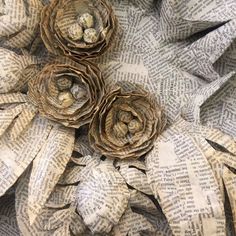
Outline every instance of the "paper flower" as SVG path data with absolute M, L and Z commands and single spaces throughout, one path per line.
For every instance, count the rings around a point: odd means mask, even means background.
M 108 157 L 127 158 L 138 158 L 151 150 L 154 141 L 158 135 L 164 128 L 166 120 L 162 110 L 150 97 L 146 92 L 124 92 L 120 89 L 115 89 L 106 96 L 102 105 L 95 115 L 90 126 L 90 131 L 89 135 L 91 144 L 94 148 L 97 151 Z
M 38 75 L 38 76 L 29 83 L 29 96 L 38 109 L 41 115 L 45 116 L 50 119 L 58 122 L 66 126 L 77 128 L 90 122 L 94 113 L 98 107 L 105 92 L 104 83 L 100 70 L 93 64 L 87 61 L 85 61 L 78 63 L 71 62 L 59 63 L 55 63 L 47 64 Z
M 109 46 L 115 33 L 117 26 L 116 20 L 112 9 L 109 3 L 105 0 L 53 0 L 50 4 L 45 7 L 42 13 L 41 26 L 41 36 L 47 49 L 51 52 L 57 55 L 63 55 L 72 56 L 78 58 L 90 58 L 95 57 L 105 52 Z

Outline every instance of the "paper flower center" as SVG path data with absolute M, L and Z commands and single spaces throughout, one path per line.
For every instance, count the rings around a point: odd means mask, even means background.
M 89 13 L 85 13 L 83 14 L 78 16 L 75 24 L 74 22 L 68 29 L 68 36 L 74 41 L 81 41 L 88 44 L 96 43 L 98 40 L 98 32 L 95 28 L 95 21 L 94 16 Z
M 114 125 L 113 130 L 116 137 L 121 138 L 127 138 L 133 135 L 142 130 L 143 126 L 143 125 L 131 112 L 127 111 L 120 110 L 117 115 L 117 121 Z

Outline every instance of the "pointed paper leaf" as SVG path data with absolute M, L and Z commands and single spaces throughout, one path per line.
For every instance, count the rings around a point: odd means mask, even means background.
M 168 128 L 159 139 L 151 153 L 146 158 L 148 180 L 156 198 L 158 199 L 163 211 L 167 218 L 174 235 L 183 235 L 185 231 L 193 233 L 197 229 L 200 234 L 207 235 L 217 234 L 221 235 L 225 235 L 225 219 L 223 203 L 223 198 L 213 172 L 206 158 L 194 139 L 186 132 L 179 132 L 178 122 L 172 126 Z M 204 212 L 208 214 L 208 218 L 199 218 Z M 176 207 L 170 207 L 174 205 Z
M 22 235 L 36 235 L 51 236 L 53 232 L 54 231 L 45 231 L 42 227 L 43 224 L 48 221 L 48 219 L 58 210 L 52 209 L 44 209 L 41 215 L 37 218 L 37 222 L 34 223 L 36 224 L 30 225 L 28 213 L 28 189 L 31 171 L 31 168 L 28 168 L 26 172 L 20 177 L 19 182 L 16 189 L 16 205 L 15 203 L 16 210 L 17 222 L 19 226 Z
M 74 144 L 74 129 L 65 127 L 58 125 L 54 125 L 45 144 L 40 151 L 34 160 L 33 165 L 29 186 L 29 215 L 31 224 L 32 224 L 49 197 L 53 189 L 57 183 L 60 177 L 64 171 L 67 164 L 71 156 L 73 150 Z
M 31 162 L 36 156 L 43 145 L 51 129 L 51 127 L 47 120 L 37 117 L 30 125 L 28 129 L 20 138 L 15 141 L 10 141 L 7 133 L 3 135 L 0 139 L 0 196 L 4 194 L 6 190 L 10 188 Z

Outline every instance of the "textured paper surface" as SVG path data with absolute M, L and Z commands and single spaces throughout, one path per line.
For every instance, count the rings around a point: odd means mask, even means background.
M 128 88 L 137 83 L 153 95 L 164 110 L 167 117 L 167 126 L 155 142 L 154 147 L 147 155 L 136 160 L 117 160 L 99 155 L 90 146 L 87 137 L 87 128 L 74 129 L 66 128 L 39 115 L 36 108 L 28 101 L 25 85 L 38 69 L 35 64 L 51 60 L 45 50 L 36 49 L 33 56 L 19 50 L 9 51 L 9 46 L 1 42 L 0 59 L 0 196 L 0 235 L 22 235 L 94 235 L 99 232 L 103 235 L 130 236 L 142 235 L 183 236 L 197 235 L 234 236 L 236 231 L 236 110 L 236 4 L 234 0 L 219 1 L 215 0 L 202 1 L 146 0 L 110 0 L 119 23 L 116 41 L 106 54 L 93 61 L 98 63 L 107 85 L 122 84 Z M 11 2 L 4 0 L 0 4 Z M 20 10 L 16 18 L 22 15 Z M 41 1 L 45 4 L 50 1 Z M 3 22 L 0 18 L 0 27 Z

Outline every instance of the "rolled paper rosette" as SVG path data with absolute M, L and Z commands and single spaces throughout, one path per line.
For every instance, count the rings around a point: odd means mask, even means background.
M 37 35 L 40 21 L 40 14 L 43 6 L 40 0 L 16 0 L 18 1 L 12 0 L 0 0 L 0 37 L 1 45 L 14 48 L 22 48 L 28 46 L 34 39 Z
M 95 150 L 105 156 L 123 159 L 126 158 L 138 158 L 145 154 L 152 149 L 155 140 L 162 131 L 166 123 L 166 119 L 163 111 L 150 95 L 146 92 L 142 91 L 124 92 L 119 88 L 106 95 L 99 109 L 95 114 L 90 126 L 89 135 L 90 143 Z
M 94 113 L 97 109 L 105 92 L 104 82 L 100 71 L 92 62 L 85 61 L 78 63 L 68 61 L 64 63 L 55 63 L 47 64 L 37 76 L 37 77 L 29 82 L 29 98 L 38 109 L 41 115 L 45 116 L 50 119 L 69 127 L 79 128 L 81 126 L 90 122 Z
M 82 58 L 93 58 L 105 52 L 110 45 L 115 33 L 117 26 L 116 19 L 110 4 L 105 0 L 53 0 L 42 10 L 41 23 L 41 36 L 47 49 L 53 54 L 70 56 L 81 59 Z

